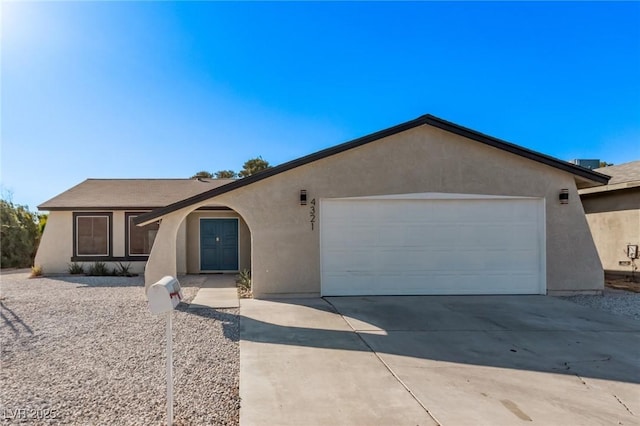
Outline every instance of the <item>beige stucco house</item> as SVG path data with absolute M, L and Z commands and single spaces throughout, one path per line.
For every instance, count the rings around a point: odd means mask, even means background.
M 254 297 L 338 295 L 427 294 L 556 294 L 602 291 L 603 272 L 577 190 L 605 185 L 609 177 L 428 115 L 292 161 L 242 179 L 230 181 L 165 180 L 87 181 L 38 207 L 52 212 L 36 260 L 48 272 L 62 272 L 70 261 L 130 261 L 135 260 L 138 270 L 144 269 L 147 287 L 165 275 L 188 273 L 231 272 L 251 268 Z
M 232 182 L 232 179 L 88 179 L 37 207 L 41 210 L 50 211 L 48 221 L 34 263 L 42 266 L 46 273 L 66 273 L 71 263 L 78 263 L 86 268 L 97 261 L 105 262 L 112 270 L 120 263 L 131 266 L 131 272 L 143 273 L 159 228 L 158 220 L 140 228 L 132 222 L 138 216 L 189 197 Z M 176 273 L 181 274 L 195 274 L 216 271 L 236 271 L 251 268 L 251 239 L 247 225 L 239 215 L 227 207 L 212 204 L 192 212 L 181 225 L 176 234 Z M 200 262 L 201 253 L 200 234 L 201 227 L 208 231 L 212 224 L 227 223 L 233 235 L 234 253 L 225 263 L 214 265 L 206 261 Z M 207 241 L 201 247 L 207 253 Z
M 618 275 L 620 274 L 629 275 L 640 263 L 637 259 L 640 255 L 638 249 L 640 245 L 640 160 L 594 170 L 612 177 L 607 185 L 583 189 L 579 191 L 591 232 L 603 266 L 606 272 Z

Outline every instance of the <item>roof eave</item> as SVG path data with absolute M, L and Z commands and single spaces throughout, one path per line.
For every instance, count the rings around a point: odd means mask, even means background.
M 225 193 L 298 167 L 366 144 L 422 125 L 429 125 L 485 144 L 556 168 L 591 181 L 596 185 L 606 184 L 610 177 L 526 148 L 502 140 L 427 114 L 410 121 L 352 140 L 259 172 L 255 174 L 163 207 L 139 216 L 134 219 L 134 223 L 141 225 L 148 223 L 170 213 Z
M 63 206 L 65 207 L 57 206 L 51 206 L 41 205 L 37 206 L 38 210 L 43 211 L 102 211 L 107 210 L 120 211 L 124 210 L 131 211 L 143 211 L 141 210 L 152 211 L 163 206 Z
M 428 119 L 427 123 L 433 126 L 477 141 L 506 151 L 568 172 L 592 181 L 596 184 L 606 184 L 610 178 L 608 175 L 600 173 L 566 162 L 545 154 L 522 147 L 517 145 L 450 122 L 431 115 L 427 115 Z
M 636 188 L 640 187 L 640 181 L 632 181 L 630 182 L 624 182 L 607 185 L 601 186 L 582 189 L 579 190 L 579 194 L 582 196 L 583 195 L 600 194 L 609 192 L 622 190 Z
M 137 225 L 142 225 L 167 214 L 180 209 L 250 184 L 318 160 L 368 143 L 386 137 L 399 133 L 424 124 L 424 116 L 418 118 L 366 136 L 331 147 L 259 172 L 211 190 L 185 199 L 137 217 L 133 222 Z

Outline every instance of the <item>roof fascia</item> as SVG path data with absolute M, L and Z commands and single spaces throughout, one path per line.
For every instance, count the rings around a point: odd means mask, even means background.
M 54 207 L 38 206 L 38 211 L 137 211 L 151 212 L 164 206 L 131 206 L 127 207 L 119 206 L 115 207 L 109 206 L 77 207 Z M 221 211 L 233 210 L 226 206 L 207 206 L 198 209 L 198 210 Z
M 640 181 L 632 181 L 630 182 L 624 182 L 602 186 L 597 187 L 587 188 L 579 190 L 579 194 L 582 196 L 583 195 L 598 194 L 615 191 L 640 187 Z
M 447 121 L 431 115 L 427 114 L 410 121 L 317 152 L 262 171 L 255 174 L 182 200 L 139 216 L 133 220 L 138 225 L 144 224 L 170 213 L 217 196 L 312 162 L 355 148 L 380 139 L 423 125 L 429 125 L 482 143 L 570 173 L 590 180 L 597 184 L 606 184 L 611 177 L 555 158 L 505 141 Z
M 434 116 L 427 115 L 427 124 L 437 127 L 441 129 L 485 144 L 523 157 L 538 162 L 551 166 L 570 173 L 593 181 L 599 184 L 606 184 L 610 178 L 608 175 L 596 172 L 555 158 L 511 143 L 444 120 Z
M 172 212 L 236 189 L 315 161 L 316 161 L 371 142 L 386 137 L 423 125 L 425 116 L 415 119 L 371 134 L 342 144 L 337 145 L 268 169 L 259 172 L 252 175 L 202 193 L 185 199 L 137 217 L 133 221 L 138 225 L 143 224 Z
M 139 206 L 121 207 L 123 206 L 113 207 L 108 206 L 76 207 L 73 206 L 69 207 L 48 207 L 41 205 L 36 208 L 41 211 L 106 211 L 122 211 L 126 210 L 137 211 L 145 210 L 148 211 L 152 211 L 159 208 L 158 206 Z

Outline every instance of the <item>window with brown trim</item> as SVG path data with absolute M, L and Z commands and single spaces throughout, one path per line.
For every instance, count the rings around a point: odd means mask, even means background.
M 141 226 L 136 226 L 134 222 L 133 223 L 134 218 L 143 213 L 126 213 L 127 231 L 126 239 L 127 243 L 127 256 L 147 256 L 149 255 L 159 228 L 159 223 L 157 222 Z
M 74 214 L 75 255 L 80 256 L 110 256 L 111 250 L 111 216 L 106 214 Z

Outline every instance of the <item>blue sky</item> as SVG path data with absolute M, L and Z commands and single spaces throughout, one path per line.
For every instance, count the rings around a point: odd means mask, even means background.
M 3 1 L 1 44 L 1 176 L 3 191 L 11 193 L 14 202 L 34 206 L 88 178 L 187 177 L 200 170 L 240 169 L 246 159 L 260 155 L 275 165 L 428 113 L 562 159 L 598 158 L 618 164 L 640 158 L 640 3 L 480 2 L 356 3 L 82 2 L 17 3 Z

